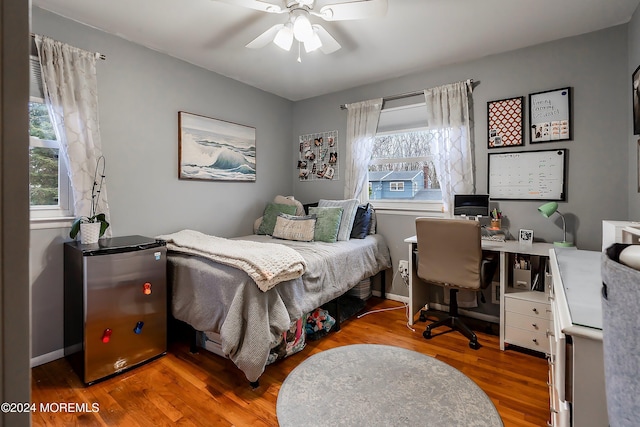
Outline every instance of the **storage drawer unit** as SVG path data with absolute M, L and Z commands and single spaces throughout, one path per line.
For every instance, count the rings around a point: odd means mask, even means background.
M 69 242 L 64 245 L 64 264 L 65 287 L 64 297 L 65 311 L 64 352 L 83 381 L 88 384 L 135 366 L 165 353 L 167 346 L 166 246 L 164 242 L 139 236 L 128 236 L 102 240 L 97 244 L 83 245 L 78 242 Z
M 512 292 L 505 295 L 505 343 L 511 344 L 537 351 L 545 353 L 549 353 L 549 346 L 548 333 L 550 329 L 551 309 L 546 293 L 533 291 L 526 291 L 524 292 Z

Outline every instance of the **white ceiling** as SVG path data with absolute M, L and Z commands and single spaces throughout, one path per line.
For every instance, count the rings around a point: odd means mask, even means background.
M 245 45 L 271 26 L 286 22 L 286 15 L 270 14 L 214 0 L 33 0 L 33 5 L 126 39 L 294 101 L 449 64 L 461 62 L 557 39 L 589 32 L 628 22 L 640 0 L 388 0 L 388 11 L 385 17 L 362 20 L 326 22 L 312 16 L 312 23 L 321 23 L 343 47 L 328 56 L 318 51 L 306 54 L 302 48 L 302 63 L 297 62 L 297 45 L 288 53 L 271 43 L 259 50 L 247 49 Z M 317 5 L 335 3 L 340 0 L 316 0 Z

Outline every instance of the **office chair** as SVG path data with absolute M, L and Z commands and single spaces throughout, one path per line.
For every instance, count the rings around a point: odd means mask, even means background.
M 424 338 L 430 339 L 432 329 L 442 325 L 447 325 L 460 332 L 470 340 L 469 344 L 470 348 L 475 349 L 479 348 L 476 334 L 465 324 L 459 318 L 458 309 L 457 294 L 460 289 L 475 291 L 479 291 L 486 288 L 491 283 L 499 259 L 494 255 L 490 258 L 484 258 L 481 246 L 481 230 L 479 221 L 448 219 L 423 218 L 416 218 L 417 247 L 418 251 L 417 270 L 417 277 L 428 283 L 449 287 L 450 299 L 448 316 L 428 325 L 423 333 Z

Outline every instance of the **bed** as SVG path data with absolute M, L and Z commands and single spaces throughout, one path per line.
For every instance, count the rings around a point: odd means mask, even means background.
M 188 324 L 197 331 L 219 333 L 222 352 L 230 358 L 252 384 L 256 384 L 267 363 L 270 349 L 278 343 L 279 337 L 289 329 L 291 324 L 309 312 L 342 295 L 361 281 L 390 268 L 391 262 L 388 248 L 382 235 L 370 234 L 363 238 L 329 243 L 318 241 L 307 242 L 276 239 L 269 235 L 253 235 L 230 239 L 237 242 L 276 243 L 287 247 L 298 253 L 304 261 L 305 267 L 303 276 L 280 282 L 266 291 L 261 290 L 254 279 L 246 271 L 205 257 L 174 251 L 168 244 L 168 280 L 172 293 L 172 317 Z

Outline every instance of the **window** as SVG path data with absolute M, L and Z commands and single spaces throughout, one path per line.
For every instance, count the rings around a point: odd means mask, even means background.
M 398 191 L 403 192 L 404 190 L 404 182 L 399 181 L 397 182 L 391 182 L 390 185 L 390 191 Z
M 430 148 L 431 135 L 425 129 L 387 134 L 379 134 L 375 137 L 373 154 L 369 169 L 369 195 L 374 204 L 381 206 L 381 202 L 423 203 L 441 203 L 442 196 Z M 424 209 L 424 207 L 414 206 L 414 208 Z
M 377 208 L 410 210 L 429 210 L 440 211 L 442 206 L 442 195 L 431 151 L 431 142 L 434 136 L 425 127 L 426 105 L 422 103 L 381 110 L 377 134 L 375 138 L 372 159 L 369 166 L 369 198 Z
M 70 185 L 66 163 L 60 155 L 60 149 L 48 111 L 43 99 L 44 95 L 38 59 L 37 55 L 31 55 L 31 80 L 29 110 L 29 128 L 30 142 L 29 147 L 30 169 L 30 182 L 29 186 L 31 218 L 58 218 L 72 215 L 72 203 Z

